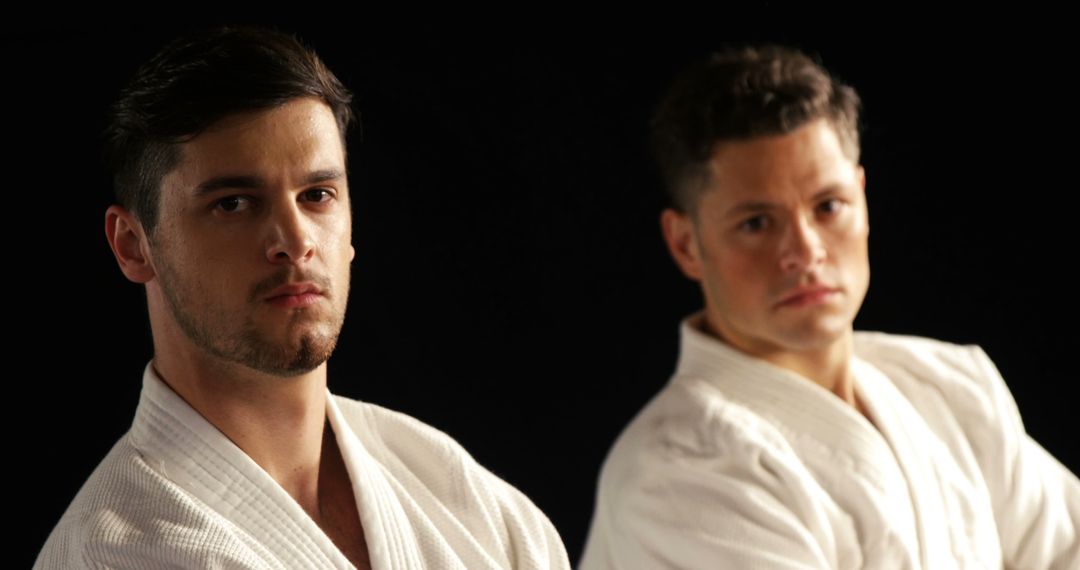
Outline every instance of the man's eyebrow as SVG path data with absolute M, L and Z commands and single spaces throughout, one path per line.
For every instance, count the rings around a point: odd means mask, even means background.
M 313 171 L 307 176 L 306 181 L 307 184 L 315 184 L 328 181 L 344 178 L 345 176 L 344 172 L 338 169 L 332 168 Z
M 774 209 L 779 206 L 773 203 L 762 201 L 750 201 L 737 204 L 728 209 L 725 214 L 727 216 L 736 216 L 749 213 L 758 213 L 768 211 Z M 826 197 L 832 195 L 842 192 L 846 186 L 839 183 L 832 183 L 827 185 L 812 196 L 810 201 L 816 201 Z
M 843 191 L 845 187 L 843 184 L 837 183 L 833 183 L 827 185 L 821 190 L 816 193 L 812 196 L 812 200 L 816 201 L 829 195 L 839 193 Z
M 777 206 L 776 205 L 768 202 L 753 201 L 749 202 L 742 202 L 728 209 L 725 215 L 728 216 L 736 216 L 748 213 L 756 213 L 773 209 Z
M 196 186 L 193 193 L 197 197 L 215 192 L 222 189 L 254 189 L 264 186 L 263 181 L 259 178 L 255 176 L 233 175 L 227 175 L 209 179 Z
M 227 175 L 212 178 L 205 181 L 195 187 L 194 195 L 198 197 L 224 189 L 255 189 L 267 186 L 260 177 L 243 175 Z M 344 178 L 343 170 L 332 168 L 312 171 L 305 177 L 304 184 L 314 184 Z

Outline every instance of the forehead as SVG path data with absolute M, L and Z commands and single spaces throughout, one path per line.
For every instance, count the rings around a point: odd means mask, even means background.
M 298 98 L 274 108 L 227 116 L 194 138 L 179 145 L 180 159 L 178 166 L 164 178 L 165 187 L 177 185 L 192 189 L 207 179 L 222 176 L 246 176 L 284 183 L 293 183 L 313 171 L 338 170 L 344 173 L 344 149 L 336 119 L 328 106 L 316 98 Z
M 844 154 L 837 132 L 826 119 L 817 119 L 791 132 L 779 135 L 756 137 L 750 140 L 721 143 L 714 151 L 707 166 L 706 194 L 720 194 L 727 200 L 752 199 L 775 199 L 817 192 L 829 186 L 851 186 L 857 180 L 857 165 Z

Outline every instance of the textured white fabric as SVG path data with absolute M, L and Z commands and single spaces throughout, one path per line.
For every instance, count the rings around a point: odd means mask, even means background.
M 291 569 L 354 568 L 318 526 L 267 473 L 163 383 L 148 364 L 134 423 L 85 483 L 39 553 L 35 568 L 228 568 Z M 373 569 L 570 568 L 565 550 L 552 524 L 525 496 L 480 466 L 450 437 L 405 415 L 328 393 L 327 413 L 353 485 Z
M 639 413 L 616 442 L 602 469 L 595 512 L 580 569 L 754 568 L 1080 568 L 1080 481 L 1027 435 L 1005 382 L 981 349 L 920 338 L 856 332 L 853 366 L 856 394 L 868 408 L 873 423 L 824 388 L 792 372 L 748 356 L 698 331 L 696 316 L 683 323 L 680 361 L 672 381 Z

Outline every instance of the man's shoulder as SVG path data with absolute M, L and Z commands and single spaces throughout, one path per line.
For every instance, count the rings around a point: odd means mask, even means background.
M 764 461 L 792 454 L 791 447 L 781 430 L 766 418 L 739 402 L 731 399 L 705 381 L 681 377 L 679 382 L 670 383 L 640 411 L 621 433 L 606 459 L 602 476 L 616 487 L 632 487 L 654 483 L 659 479 L 684 477 L 696 473 L 718 474 L 743 470 L 745 463 L 753 458 Z
M 392 476 L 422 484 L 441 499 L 457 502 L 451 497 L 475 492 L 477 483 L 482 488 L 500 495 L 507 489 L 512 490 L 517 499 L 517 490 L 478 463 L 468 451 L 450 435 L 410 415 L 374 404 L 340 396 L 334 396 L 344 418 L 370 455 Z
M 812 480 L 782 426 L 766 415 L 715 390 L 705 381 L 683 378 L 669 385 L 641 411 L 617 439 L 602 468 L 591 535 L 596 542 L 591 557 L 608 548 L 636 549 L 643 546 L 650 552 L 666 539 L 678 542 L 692 536 L 744 536 L 746 527 L 765 528 L 778 523 L 774 516 L 792 520 L 790 510 L 818 508 L 818 491 L 808 482 Z
M 34 568 L 110 567 L 149 567 L 180 555 L 191 555 L 182 551 L 194 544 L 204 545 L 207 550 L 219 549 L 225 555 L 222 560 L 232 560 L 242 549 L 229 538 L 228 523 L 173 483 L 159 470 L 147 462 L 132 443 L 129 435 L 125 435 L 113 447 L 88 478 L 50 534 L 38 557 Z
M 126 433 L 110 450 L 83 484 L 61 519 L 54 534 L 62 529 L 77 532 L 87 540 L 92 540 L 97 534 L 107 532 L 111 522 L 127 523 L 134 505 L 155 504 L 157 496 L 165 491 L 165 486 L 159 479 L 160 475 L 146 463 L 130 440 L 130 435 Z
M 375 404 L 337 395 L 333 395 L 344 418 L 353 431 L 369 449 L 371 453 L 389 452 L 395 455 L 410 454 L 422 451 L 421 455 L 428 457 L 432 456 L 456 463 L 475 463 L 464 447 L 448 434 L 410 415 Z
M 931 356 L 946 356 L 951 354 L 964 353 L 980 349 L 977 345 L 957 343 L 923 336 L 904 334 L 899 334 L 876 331 L 854 331 L 854 340 L 856 352 L 860 357 L 866 354 L 888 356 L 894 354 L 919 354 Z
M 921 336 L 869 331 L 856 331 L 854 335 L 855 355 L 872 363 L 880 362 L 892 364 L 904 364 L 937 366 L 967 371 L 982 371 L 986 365 L 992 363 L 982 348 L 976 344 L 963 344 Z
M 996 368 L 979 345 L 961 344 L 925 337 L 861 331 L 855 333 L 855 353 L 857 357 L 877 367 L 891 377 L 896 375 L 916 377 L 925 382 L 984 382 L 988 376 L 996 376 Z
M 377 405 L 340 396 L 334 396 L 343 417 L 372 458 L 381 465 L 383 475 L 394 480 L 396 491 L 409 497 L 409 504 L 428 513 L 438 511 L 440 518 L 448 516 L 456 520 L 455 528 L 467 530 L 477 541 L 514 544 L 508 553 L 515 566 L 533 567 L 531 560 L 551 560 L 552 568 L 565 565 L 566 555 L 554 526 L 525 494 L 480 464 L 451 436 L 409 415 Z M 500 549 L 492 545 L 493 552 Z
M 930 404 L 939 403 L 954 415 L 968 423 L 994 423 L 1005 407 L 1014 406 L 1008 387 L 993 362 L 980 346 L 972 344 L 959 344 L 930 338 L 874 332 L 858 332 L 855 338 L 856 355 L 880 371 L 920 410 L 935 409 Z

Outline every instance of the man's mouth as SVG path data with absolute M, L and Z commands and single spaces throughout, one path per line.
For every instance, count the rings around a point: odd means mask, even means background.
M 269 293 L 264 299 L 271 304 L 283 308 L 292 308 L 309 306 L 319 301 L 322 296 L 322 292 L 314 283 L 308 282 L 302 282 L 282 285 Z
M 840 293 L 841 289 L 835 287 L 819 286 L 810 286 L 808 287 L 801 287 L 785 294 L 777 304 L 778 307 L 800 307 L 816 305 L 828 301 L 832 296 Z

